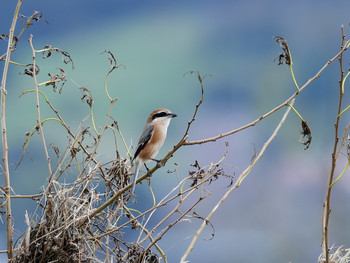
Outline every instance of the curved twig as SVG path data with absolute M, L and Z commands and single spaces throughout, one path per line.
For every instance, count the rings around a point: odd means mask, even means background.
M 37 122 L 40 132 L 42 140 L 44 150 L 47 162 L 50 177 L 49 180 L 50 181 L 52 180 L 52 176 L 51 161 L 47 148 L 44 133 L 42 127 L 40 112 L 39 92 L 38 89 L 39 86 L 37 81 L 36 74 L 37 74 L 35 70 L 36 68 L 36 50 L 35 50 L 32 42 L 33 36 L 31 33 L 29 40 L 30 45 L 32 50 L 33 58 L 33 73 L 32 75 L 35 87 L 36 98 L 37 118 Z

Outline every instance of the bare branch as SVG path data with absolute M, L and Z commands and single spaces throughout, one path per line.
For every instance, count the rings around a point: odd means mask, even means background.
M 53 180 L 52 179 L 52 177 L 51 160 L 47 149 L 46 142 L 42 126 L 40 110 L 39 94 L 38 87 L 39 87 L 36 76 L 37 75 L 35 71 L 36 67 L 36 50 L 35 50 L 32 42 L 33 36 L 34 35 L 30 35 L 29 42 L 32 50 L 33 58 L 33 67 L 34 71 L 32 75 L 34 83 L 36 96 L 37 119 L 37 123 L 39 128 L 42 140 L 44 150 L 47 162 L 50 177 L 49 181 Z
M 343 98 L 343 92 L 342 85 L 344 76 L 343 65 L 343 53 L 341 53 L 339 57 L 340 74 L 339 87 L 339 98 L 337 115 L 334 127 L 335 128 L 334 135 L 334 143 L 332 155 L 331 169 L 329 175 L 326 189 L 325 198 L 323 205 L 322 220 L 322 254 L 324 257 L 324 262 L 329 263 L 330 261 L 329 236 L 329 222 L 331 210 L 331 205 L 330 205 L 332 189 L 333 180 L 335 172 L 337 161 L 337 153 L 339 138 L 339 130 L 340 116 Z M 348 42 L 345 41 L 344 27 L 342 25 L 341 30 L 341 50 L 347 49 Z
M 6 97 L 7 93 L 6 86 L 8 71 L 11 55 L 13 44 L 14 32 L 16 25 L 19 12 L 22 2 L 22 0 L 18 0 L 16 8 L 13 17 L 12 24 L 10 28 L 8 44 L 2 78 L 1 85 L 1 120 L 2 136 L 3 166 L 5 182 L 5 194 L 6 210 L 6 231 L 7 251 L 7 255 L 10 260 L 13 256 L 13 233 L 12 224 L 11 197 L 11 193 L 10 174 L 9 170 L 8 147 L 7 131 L 6 122 Z

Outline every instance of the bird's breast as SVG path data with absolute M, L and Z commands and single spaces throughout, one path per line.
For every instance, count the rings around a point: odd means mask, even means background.
M 157 154 L 162 146 L 164 142 L 166 137 L 167 129 L 163 127 L 158 127 L 160 126 L 156 125 L 155 124 L 152 136 L 147 144 L 144 148 L 140 153 L 139 158 L 144 161 L 148 161 L 149 159 L 153 159 Z

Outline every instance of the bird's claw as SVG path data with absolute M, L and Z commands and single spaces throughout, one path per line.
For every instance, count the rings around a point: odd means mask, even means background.
M 163 164 L 162 160 L 152 159 L 150 159 L 156 162 L 156 167 L 159 168 L 163 167 L 164 166 L 164 162 Z

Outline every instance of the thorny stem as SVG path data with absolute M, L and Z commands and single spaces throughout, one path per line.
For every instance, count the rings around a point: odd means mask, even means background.
M 339 127 L 340 115 L 342 104 L 343 94 L 342 90 L 344 74 L 343 67 L 343 53 L 341 53 L 339 59 L 340 70 L 339 93 L 339 98 L 337 116 L 335 124 L 334 139 L 334 143 L 332 155 L 332 161 L 330 173 L 328 179 L 324 203 L 323 202 L 322 223 L 322 247 L 325 263 L 329 263 L 330 258 L 329 239 L 329 222 L 331 210 L 331 205 L 330 205 L 333 181 L 337 159 L 336 155 L 339 139 Z M 348 47 L 346 42 L 345 44 L 345 38 L 344 29 L 342 25 L 341 29 L 342 33 L 341 50 Z
M 2 138 L 2 147 L 3 155 L 2 159 L 5 182 L 5 187 L 4 191 L 6 206 L 6 232 L 7 250 L 7 254 L 9 260 L 13 257 L 13 239 L 12 222 L 11 199 L 11 193 L 10 174 L 9 170 L 8 147 L 7 131 L 6 122 L 6 96 L 7 92 L 6 87 L 6 83 L 11 54 L 12 52 L 12 45 L 14 36 L 14 32 L 16 25 L 20 8 L 23 0 L 18 0 L 16 8 L 14 14 L 11 27 L 10 28 L 8 44 L 5 63 L 3 73 L 1 84 L 1 116 Z

